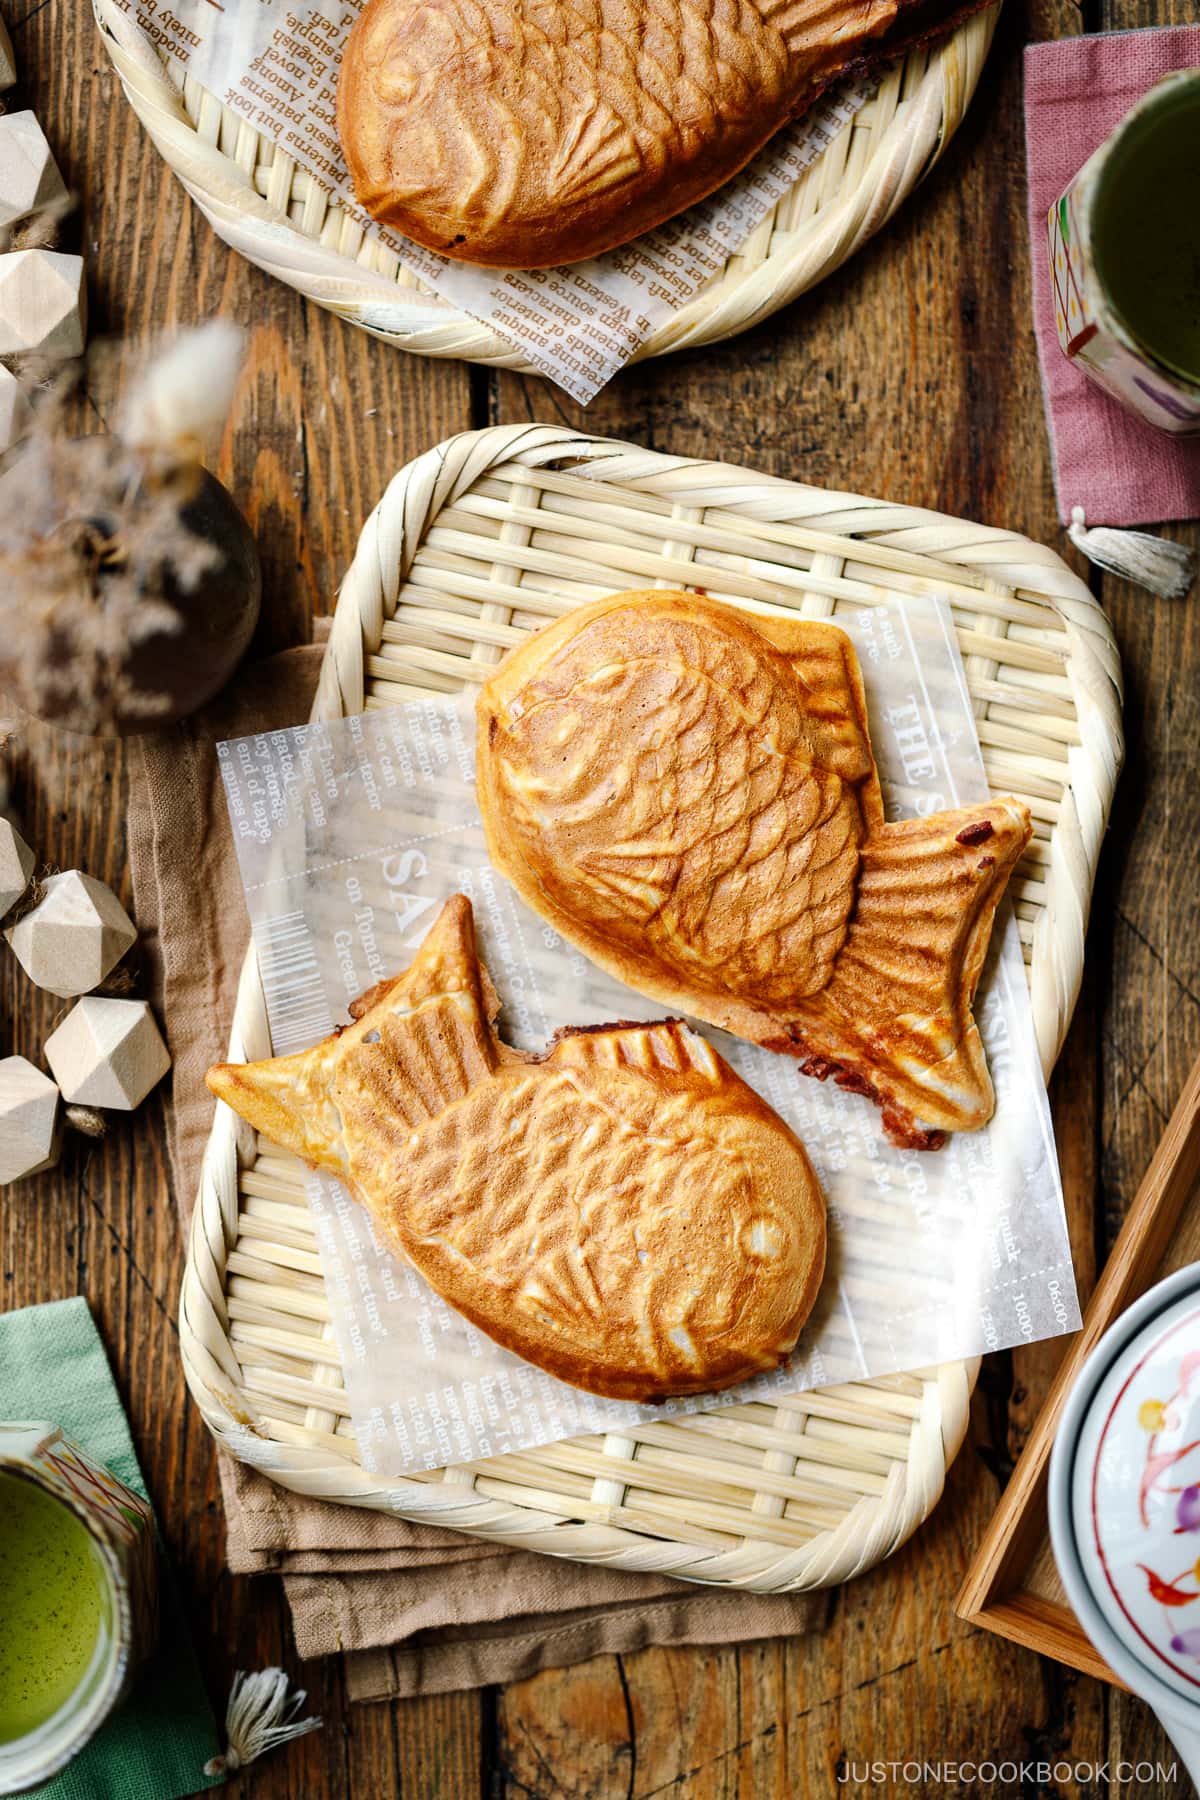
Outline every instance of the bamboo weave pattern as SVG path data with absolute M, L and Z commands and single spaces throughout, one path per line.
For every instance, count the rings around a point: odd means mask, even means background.
M 628 585 L 692 586 L 751 607 L 822 617 L 908 593 L 939 591 L 951 603 L 989 781 L 1030 804 L 1036 831 L 1013 884 L 1043 1064 L 1052 1067 L 1077 998 L 1091 885 L 1122 754 L 1120 665 L 1108 622 L 1084 585 L 1053 552 L 1014 534 L 923 511 L 767 478 L 747 469 L 666 456 L 551 426 L 508 426 L 454 437 L 401 470 L 366 523 L 339 599 L 313 715 L 329 718 L 479 683 L 511 643 L 572 605 Z M 896 1548 L 933 1507 L 964 1432 L 975 1365 L 961 1363 L 636 1427 L 402 1481 L 375 1481 L 358 1464 L 300 1168 L 220 1107 L 206 1156 L 183 1290 L 180 1334 L 190 1387 L 218 1441 L 286 1486 L 565 1556 L 774 1592 L 833 1583 L 865 1569 Z M 238 1061 L 271 1053 L 262 988 L 252 955 L 244 968 L 228 1055 Z

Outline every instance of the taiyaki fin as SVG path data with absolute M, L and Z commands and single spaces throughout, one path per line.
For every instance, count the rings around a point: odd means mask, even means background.
M 813 1027 L 814 1055 L 804 1063 L 804 1071 L 879 1100 L 889 1138 L 902 1145 L 932 1148 L 946 1130 L 976 1129 L 991 1116 L 995 1097 L 972 1007 L 999 902 L 1031 834 L 1030 814 L 1021 801 L 1005 799 L 885 826 L 864 844 L 854 912 L 829 984 L 809 1002 L 790 1030 L 792 1052 L 803 1050 L 808 1029 Z
M 706 1041 L 676 1018 L 645 1024 L 608 1024 L 597 1027 L 567 1028 L 557 1034 L 544 1060 L 559 1066 L 595 1066 L 648 1068 L 684 1075 L 690 1071 L 708 1080 L 718 1080 L 719 1066 L 715 1055 Z
M 571 204 L 590 192 L 602 192 L 637 175 L 643 165 L 636 138 L 626 123 L 598 95 L 590 107 L 576 113 L 556 150 L 551 171 L 565 204 Z
M 858 660 L 848 635 L 840 628 L 823 621 L 757 616 L 752 620 L 756 631 L 785 655 L 804 688 L 809 712 L 827 737 L 826 759 L 844 781 L 869 783 L 866 809 L 871 827 L 883 824 L 882 802 L 871 750 L 865 690 Z
M 814 0 L 756 0 L 759 10 L 780 34 L 791 55 L 801 56 L 828 39 L 845 33 L 847 29 L 845 9 L 840 0 L 824 0 L 824 4 L 814 4 Z M 894 0 L 864 0 L 854 13 L 852 29 L 856 39 L 866 40 L 887 30 L 902 9 Z
M 470 902 L 459 894 L 445 904 L 407 971 L 368 990 L 350 1006 L 353 1021 L 307 1051 L 246 1064 L 220 1064 L 208 1071 L 207 1086 L 265 1136 L 315 1166 L 346 1177 L 350 1166 L 343 1113 L 347 1095 L 342 1091 L 356 1054 L 362 1063 L 394 1066 L 396 1092 L 404 1098 L 401 1113 L 408 1124 L 432 1115 L 464 1093 L 495 1065 L 496 1054 L 489 1027 L 499 1007 L 495 990 L 476 956 Z M 351 1087 L 361 1086 L 363 1077 L 350 1074 Z
M 802 1146 L 780 1118 L 688 1026 L 677 1020 L 566 1031 L 538 1058 L 503 1045 L 490 1021 L 494 995 L 475 955 L 469 903 L 459 895 L 447 904 L 407 973 L 363 995 L 353 1023 L 301 1055 L 210 1071 L 210 1087 L 267 1136 L 343 1178 L 394 1245 L 441 1296 L 497 1342 L 568 1382 L 615 1398 L 648 1399 L 723 1387 L 784 1361 L 816 1299 L 824 1266 L 826 1231 L 821 1191 Z

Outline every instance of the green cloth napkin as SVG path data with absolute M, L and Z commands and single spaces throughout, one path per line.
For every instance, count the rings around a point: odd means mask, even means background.
M 166 1556 L 160 1555 L 159 1641 L 153 1653 L 142 1666 L 126 1701 L 71 1763 L 36 1792 L 46 1800 L 174 1800 L 220 1784 L 223 1777 L 205 1777 L 204 1765 L 222 1749 Z M 149 1499 L 102 1342 L 84 1298 L 71 1298 L 0 1315 L 0 1419 L 52 1421 L 139 1494 Z

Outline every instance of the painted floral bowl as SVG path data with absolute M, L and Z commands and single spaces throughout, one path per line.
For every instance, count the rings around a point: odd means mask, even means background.
M 1081 1372 L 1059 1424 L 1050 1471 L 1049 1506 L 1053 1549 L 1067 1595 L 1088 1636 L 1119 1677 L 1153 1706 L 1195 1778 L 1200 1762 L 1200 1267 L 1197 1263 L 1157 1285 L 1128 1310 L 1099 1342 Z

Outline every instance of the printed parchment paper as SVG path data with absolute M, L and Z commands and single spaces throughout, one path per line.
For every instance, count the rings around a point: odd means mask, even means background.
M 246 0 L 221 7 L 213 0 L 117 0 L 179 71 L 184 69 L 256 131 L 265 135 L 429 287 L 513 345 L 533 365 L 585 405 L 667 319 L 710 281 L 875 91 L 877 76 L 831 88 L 797 123 L 779 133 L 750 167 L 707 201 L 604 258 L 533 272 L 484 270 L 449 261 L 372 222 L 354 200 L 336 131 L 334 107 L 342 46 L 365 0 Z
M 331 1178 L 311 1177 L 310 1194 L 359 1448 L 367 1469 L 388 1476 L 472 1460 L 640 1420 L 923 1366 L 1075 1329 L 1079 1321 L 1054 1145 L 1015 921 L 1005 907 L 976 1007 L 998 1100 L 989 1128 L 953 1137 L 938 1154 L 887 1146 L 875 1105 L 801 1075 L 794 1060 L 698 1027 L 800 1135 L 828 1198 L 831 1238 L 828 1274 L 816 1311 L 789 1366 L 722 1395 L 645 1408 L 599 1399 L 560 1383 L 498 1347 L 458 1316 L 376 1238 L 369 1215 Z M 474 695 L 413 700 L 401 708 L 224 743 L 219 755 L 277 1053 L 305 1048 L 347 1017 L 348 1002 L 375 982 L 406 967 L 445 897 L 459 890 L 472 898 L 481 950 L 504 1003 L 500 1029 L 520 1049 L 540 1049 L 559 1026 L 661 1016 L 663 1010 L 604 974 L 526 908 L 488 862 L 474 792 Z M 912 816 L 989 797 L 948 606 L 917 596 L 837 615 L 859 650 L 888 817 Z

